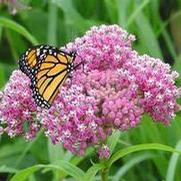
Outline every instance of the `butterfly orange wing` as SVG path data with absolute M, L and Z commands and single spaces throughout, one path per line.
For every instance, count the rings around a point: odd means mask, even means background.
M 75 56 L 73 56 L 54 47 L 46 46 L 47 45 L 38 47 L 38 46 L 29 50 L 24 54 L 20 60 L 19 65 L 20 63 L 20 68 L 24 73 L 30 77 L 32 84 L 31 82 L 32 93 L 33 91 L 33 96 L 37 105 L 41 107 L 49 108 L 56 97 L 61 87 L 67 78 L 69 73 L 69 70 L 68 65 L 73 62 Z

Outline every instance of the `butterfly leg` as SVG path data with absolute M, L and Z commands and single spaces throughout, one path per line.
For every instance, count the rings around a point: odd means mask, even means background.
M 72 73 L 69 73 L 67 77 L 68 83 L 71 87 L 72 84 L 72 80 L 73 76 Z

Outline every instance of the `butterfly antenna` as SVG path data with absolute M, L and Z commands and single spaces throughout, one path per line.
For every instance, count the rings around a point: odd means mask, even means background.
M 77 54 L 76 50 L 73 50 L 69 53 L 73 56 L 74 56 L 73 62 L 74 61 L 76 56 L 78 56 L 81 60 L 81 62 L 74 66 L 74 69 L 78 68 L 80 65 L 83 65 L 83 70 L 85 74 L 85 62 L 84 64 L 85 61 L 81 56 Z M 67 45 L 63 46 L 66 48 L 64 49 L 68 49 Z
M 74 67 L 76 68 L 81 65 L 83 65 L 83 72 L 86 73 L 85 70 L 85 61 L 81 56 L 76 53 L 76 57 L 77 55 L 81 60 L 81 62 Z

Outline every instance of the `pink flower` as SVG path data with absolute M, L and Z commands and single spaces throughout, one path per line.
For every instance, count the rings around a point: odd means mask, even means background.
M 68 50 L 76 50 L 79 56 L 78 55 L 77 59 L 80 59 L 81 56 L 85 61 L 86 67 L 88 72 L 92 70 L 99 69 L 97 70 L 114 69 L 120 68 L 125 61 L 135 53 L 132 49 L 132 43 L 135 39 L 134 35 L 129 35 L 126 31 L 122 29 L 117 25 L 111 25 L 109 26 L 103 25 L 99 27 L 94 26 L 88 31 L 86 33 L 83 37 L 75 39 L 75 42 L 67 44 Z
M 98 126 L 99 119 L 94 113 L 96 110 L 96 103 L 94 98 L 83 93 L 83 88 L 79 85 L 70 85 L 72 86 L 63 87 L 60 92 L 55 102 L 49 110 L 44 110 L 37 115 L 41 119 L 41 123 L 45 130 L 45 134 L 51 137 L 53 143 L 61 141 L 65 147 L 74 153 L 84 154 L 86 148 L 88 143 L 93 142 L 97 142 L 96 130 Z
M 51 137 L 53 143 L 60 141 L 64 144 L 65 147 L 74 153 L 83 154 L 88 145 L 100 144 L 101 142 L 105 142 L 107 138 L 112 132 L 113 128 L 124 130 L 134 127 L 139 123 L 143 110 L 139 104 L 137 85 L 134 82 L 127 71 L 119 70 L 112 71 L 109 70 L 100 72 L 96 70 L 91 71 L 87 76 L 84 73 L 75 75 L 72 81 L 75 84 L 66 84 L 61 90 L 55 102 L 49 110 L 45 110 L 38 114 L 39 119 L 42 120 L 41 123 L 46 131 L 46 135 Z
M 108 146 L 107 145 L 103 145 L 103 146 L 99 148 L 98 152 L 99 158 L 103 159 L 105 159 L 103 158 L 108 159 L 110 155 L 110 151 Z
M 129 35 L 117 25 L 111 25 L 109 26 L 103 25 L 99 27 L 94 27 L 89 31 L 81 38 L 77 38 L 74 43 L 69 43 L 68 46 L 69 50 L 76 49 L 79 56 L 84 58 L 87 70 L 87 72 L 91 72 L 93 70 L 105 71 L 107 69 L 115 70 L 120 69 L 128 71 L 130 75 L 135 82 L 140 93 L 139 99 L 145 112 L 149 114 L 155 121 L 159 121 L 165 124 L 169 124 L 170 120 L 174 118 L 177 105 L 176 103 L 177 93 L 177 88 L 175 85 L 175 80 L 178 76 L 178 73 L 174 71 L 171 71 L 171 67 L 163 62 L 159 59 L 153 58 L 147 55 L 140 56 L 136 51 L 131 49 L 132 43 L 135 39 L 133 35 Z M 77 62 L 81 61 L 79 57 L 77 57 Z M 107 47 L 105 50 L 105 46 Z
M 6 131 L 10 137 L 14 137 L 15 135 L 19 135 L 24 134 L 24 136 L 28 139 L 34 137 L 36 133 L 39 129 L 39 125 L 36 119 L 36 106 L 32 97 L 32 95 L 31 91 L 29 87 L 30 85 L 30 81 L 28 77 L 23 73 L 18 70 L 13 72 L 8 83 L 7 83 L 3 93 L 1 93 L 1 100 L 0 113 L 2 121 L 2 124 L 5 125 L 4 131 Z M 25 125 L 26 126 L 28 130 L 25 129 Z
M 175 85 L 175 80 L 178 76 L 178 73 L 174 71 L 172 73 L 171 68 L 168 64 L 163 63 L 160 59 L 156 59 L 151 57 L 147 55 L 142 55 L 144 56 L 137 56 L 134 58 L 126 62 L 123 67 L 129 70 L 129 72 L 135 76 L 136 82 L 143 95 L 143 100 L 142 98 L 141 103 L 145 112 L 149 113 L 152 118 L 156 121 L 159 121 L 164 123 L 165 124 L 169 124 L 171 119 L 173 119 L 175 116 L 174 112 L 176 111 L 176 106 L 177 106 L 176 102 L 177 94 L 177 88 Z
M 143 113 L 148 113 L 155 121 L 159 121 L 167 125 L 174 116 L 177 106 L 176 100 L 178 91 L 175 85 L 175 80 L 179 74 L 172 72 L 169 65 L 162 62 L 161 60 L 153 58 L 147 55 L 140 56 L 136 51 L 132 50 L 132 43 L 135 38 L 117 25 L 111 25 L 109 26 L 103 25 L 99 27 L 93 27 L 82 37 L 67 45 L 67 52 L 76 49 L 77 53 L 75 64 L 84 61 L 85 65 L 74 71 L 72 80 L 67 80 L 61 89 L 56 99 L 49 110 L 36 108 L 29 86 L 30 82 L 29 78 L 19 71 L 14 71 L 2 95 L 0 112 L 3 122 L 3 126 L 2 130 L 13 136 L 21 134 L 25 134 L 27 138 L 32 138 L 40 128 L 44 129 L 46 136 L 50 137 L 53 143 L 62 142 L 65 148 L 76 154 L 84 155 L 88 146 L 95 146 L 99 148 L 98 154 L 100 158 L 109 158 L 109 149 L 106 145 L 107 138 L 111 135 L 114 129 L 125 130 L 136 127 L 140 122 Z M 23 129 L 25 123 L 29 123 L 29 131 Z

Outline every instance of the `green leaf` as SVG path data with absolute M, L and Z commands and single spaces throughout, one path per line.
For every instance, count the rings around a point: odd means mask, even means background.
M 143 8 L 149 4 L 150 0 L 146 0 L 142 2 L 135 10 L 128 19 L 126 26 L 127 27 L 129 27 L 134 21 L 137 16 L 142 10 Z
M 53 145 L 51 140 L 49 137 L 48 142 L 48 150 L 49 162 L 52 164 L 59 166 L 61 166 L 61 161 L 65 160 L 64 159 L 64 151 L 62 145 L 57 143 L 56 145 Z M 54 179 L 51 180 L 60 180 L 60 178 L 66 176 L 66 172 L 63 172 L 63 169 L 61 172 L 58 170 L 53 170 Z
M 46 12 L 41 9 L 32 8 L 31 11 L 25 11 L 21 12 L 20 16 L 25 26 L 28 30 L 36 39 L 39 43 L 47 43 L 47 34 L 48 20 L 48 16 L 47 12 Z M 36 24 L 36 29 L 35 27 Z
M 0 153 L 0 160 L 7 157 L 18 155 L 21 153 L 22 153 L 22 149 L 24 148 L 24 145 L 21 141 L 17 140 L 16 141 L 16 142 L 12 144 L 13 143 L 9 144 L 11 143 L 1 146 Z
M 59 161 L 64 160 L 64 152 L 63 148 L 61 144 L 55 144 L 57 145 L 52 144 L 51 139 L 48 139 L 48 148 L 49 158 L 49 162 L 53 164 L 59 165 Z
M 70 164 L 71 163 L 75 165 L 79 165 L 78 164 L 85 159 L 87 158 L 85 157 L 91 156 L 95 151 L 95 149 L 91 147 L 89 147 L 86 152 L 86 156 L 77 156 L 73 155 L 75 156 L 70 160 Z M 65 156 L 66 158 L 66 155 Z
M 71 0 L 65 0 L 67 1 L 61 0 L 52 0 L 52 2 L 56 4 L 63 12 L 65 17 L 66 28 L 66 32 L 69 39 L 70 40 L 72 41 L 73 36 L 84 33 L 90 26 L 97 24 L 97 22 L 96 21 L 84 19 L 81 15 L 76 9 L 73 4 L 73 1 Z
M 73 23 L 75 21 L 77 22 L 78 20 L 82 22 L 84 19 L 77 11 L 74 7 L 73 4 L 72 0 L 65 0 L 67 1 L 61 0 L 53 0 L 51 1 L 57 5 L 57 6 L 61 8 L 63 12 L 64 12 L 67 19 L 68 23 Z
M 169 33 L 165 30 L 163 30 L 162 34 L 165 41 L 166 45 L 167 46 L 171 56 L 172 56 L 175 62 L 177 63 L 178 57 L 177 58 L 177 53 L 175 49 L 175 45 L 173 44 L 172 39 Z
M 5 165 L 4 165 L 0 167 L 0 173 L 15 173 L 19 170 L 13 169 L 15 168 L 8 167 Z
M 0 41 L 1 43 L 2 33 L 2 26 L 0 26 Z
M 42 133 L 42 131 L 39 131 L 39 132 L 34 140 L 33 140 L 27 144 L 26 145 L 24 149 L 19 157 L 16 162 L 15 166 L 18 167 L 19 165 L 22 161 L 26 155 L 27 153 L 32 147 L 40 137 Z
M 131 1 L 129 0 L 124 1 L 126 0 L 117 0 L 118 12 L 118 24 L 122 26 L 122 27 L 126 27 L 127 18 L 128 14 L 127 16 L 128 12 L 128 7 Z
M 112 23 L 116 23 L 118 18 L 117 4 L 117 0 L 104 0 L 105 4 L 106 7 L 110 18 L 112 22 Z
M 175 19 L 180 17 L 181 15 L 181 10 L 179 11 L 178 11 L 175 13 L 168 19 L 163 23 L 161 25 L 157 32 L 156 33 L 158 37 L 164 30 L 165 32 L 166 27 L 170 24 L 171 21 L 175 20 Z
M 160 38 L 158 37 L 162 34 L 163 37 L 165 41 L 166 45 L 167 46 L 170 53 L 174 59 L 175 62 L 177 62 L 177 54 L 175 49 L 175 45 L 174 44 L 171 36 L 168 32 L 167 29 L 166 29 L 170 22 L 176 19 L 177 17 L 178 19 L 180 15 L 181 17 L 181 11 L 177 11 L 179 12 L 174 13 L 169 19 L 164 22 L 163 23 L 160 17 L 158 18 L 157 18 L 159 22 L 160 26 L 160 27 L 157 32 L 155 32 L 158 38 Z
M 49 5 L 49 9 L 48 24 L 48 31 L 47 42 L 55 46 L 56 46 L 57 42 L 57 35 L 56 37 L 57 30 L 57 26 L 58 12 L 58 8 L 55 4 L 50 2 Z
M 150 23 L 146 17 L 142 12 L 139 12 L 139 13 L 135 19 L 136 25 L 137 25 L 139 30 L 138 31 L 141 40 L 140 40 L 144 46 L 146 46 L 148 52 L 153 56 L 160 57 L 158 58 L 163 58 L 161 50 L 159 46 L 159 44 L 156 35 L 155 36 L 154 31 Z
M 119 140 L 121 133 L 119 130 L 118 131 L 114 131 L 112 135 L 108 138 L 108 142 L 107 143 L 110 149 L 110 154 L 112 154 Z
M 103 169 L 105 166 L 103 163 L 98 163 L 100 164 L 95 164 L 89 168 L 85 175 L 84 180 L 89 181 L 93 181 L 95 178 L 95 176 L 99 170 Z
M 173 69 L 176 70 L 181 76 L 181 65 L 180 67 L 181 63 L 181 55 L 179 56 L 178 57 L 175 62 L 173 66 Z M 179 76 L 179 78 L 180 78 L 180 77 Z
M 89 147 L 86 153 L 86 155 L 82 156 L 73 155 L 72 153 L 67 150 L 64 155 L 63 157 L 64 161 L 70 161 L 68 162 L 74 165 L 77 165 L 84 160 L 89 156 L 90 156 L 94 153 L 95 149 L 94 149 L 90 147 L 90 149 Z M 60 175 L 62 178 L 67 176 L 68 175 L 64 172 L 65 173 L 61 173 Z
M 181 154 L 181 151 L 179 150 L 177 150 L 169 146 L 161 144 L 155 143 L 151 143 L 147 144 L 142 144 L 129 147 L 118 151 L 114 154 L 112 156 L 108 161 L 108 163 L 107 163 L 109 167 L 116 161 L 125 156 L 131 153 L 139 151 L 148 150 L 159 150 L 171 152 L 176 152 L 180 154 Z
M 17 23 L 7 18 L 1 17 L 0 18 L 0 25 L 3 27 L 9 28 L 21 34 L 22 35 L 33 44 L 35 45 L 38 44 L 37 39 L 36 41 L 35 37 L 32 36 L 24 27 Z
M 4 86 L 6 79 L 4 65 L 2 64 L 0 64 L 0 81 L 1 79 L 0 84 L 0 88 Z
M 86 173 L 85 175 L 85 179 L 92 180 L 94 180 L 94 178 L 98 171 L 102 170 L 100 169 L 110 168 L 113 163 L 119 159 L 131 153 L 139 151 L 148 150 L 159 150 L 171 152 L 176 152 L 180 154 L 181 154 L 181 151 L 179 150 L 177 150 L 169 146 L 161 144 L 153 143 L 149 143 L 151 144 L 144 144 L 132 146 L 124 149 L 120 150 L 114 154 L 113 155 L 110 159 L 104 162 L 102 162 L 99 164 L 95 164 L 91 167 L 89 169 Z
M 180 155 L 177 153 L 173 153 L 169 162 L 167 173 L 166 177 L 166 181 L 174 181 L 174 177 L 176 169 L 176 166 Z M 176 148 L 176 149 L 181 150 L 181 140 L 177 143 Z
M 41 165 L 35 165 L 37 166 L 30 167 L 26 169 L 24 169 L 20 171 L 11 178 L 10 181 L 23 181 L 27 179 L 30 175 L 41 168 Z
M 126 163 L 118 170 L 116 174 L 113 178 L 114 181 L 118 181 L 121 180 L 121 176 L 122 178 L 124 174 L 125 175 L 131 168 L 135 166 L 139 163 L 146 160 L 151 159 L 155 156 L 154 154 L 146 153 L 145 154 L 134 156 L 136 157 L 130 157 L 132 158 L 128 161 L 126 161 Z
M 81 181 L 81 180 L 83 181 L 84 173 L 82 170 L 75 166 L 67 162 L 63 161 L 61 161 L 60 163 L 59 161 L 59 166 L 55 165 L 37 165 L 24 169 L 20 171 L 11 178 L 10 181 L 23 181 L 27 179 L 30 175 L 39 170 L 42 169 L 56 170 L 63 171 L 74 178 L 75 179 Z

